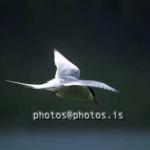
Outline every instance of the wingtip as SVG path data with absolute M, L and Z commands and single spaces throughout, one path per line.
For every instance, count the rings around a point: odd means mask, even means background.
M 54 56 L 58 55 L 62 55 L 58 50 L 54 48 Z
M 119 91 L 115 89 L 113 89 L 113 92 L 118 93 L 119 93 Z
M 13 81 L 7 80 L 3 80 L 6 82 L 11 82 Z
M 60 53 L 55 47 L 54 50 L 54 55 L 56 53 Z
M 58 57 L 58 59 L 63 58 L 67 59 L 58 51 L 58 50 L 54 48 L 54 58 Z

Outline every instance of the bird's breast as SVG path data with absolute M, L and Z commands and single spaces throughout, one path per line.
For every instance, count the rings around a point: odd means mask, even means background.
M 63 98 L 74 99 L 93 99 L 92 93 L 90 91 L 87 87 L 79 86 L 65 86 L 67 87 L 63 87 L 58 90 L 56 94 L 58 96 Z

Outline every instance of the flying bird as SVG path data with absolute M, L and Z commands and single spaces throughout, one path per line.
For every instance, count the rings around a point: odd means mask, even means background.
M 58 51 L 55 48 L 54 50 L 54 61 L 57 68 L 56 73 L 54 79 L 50 80 L 43 84 L 30 84 L 12 81 L 10 80 L 5 80 L 5 81 L 13 83 L 22 85 L 33 89 L 41 90 L 46 90 L 50 91 L 54 94 L 60 97 L 65 98 L 88 99 L 93 100 L 95 104 L 98 104 L 95 97 L 95 93 L 93 89 L 91 88 L 98 88 L 114 92 L 118 92 L 117 90 L 106 84 L 98 81 L 88 80 L 81 80 L 79 79 L 80 75 L 80 69 L 66 58 Z

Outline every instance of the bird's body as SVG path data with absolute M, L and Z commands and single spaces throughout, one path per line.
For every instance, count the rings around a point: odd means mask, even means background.
M 63 98 L 67 98 L 86 99 L 92 99 L 96 104 L 95 93 L 92 88 L 92 87 L 99 88 L 107 90 L 114 92 L 116 92 L 118 91 L 104 83 L 98 81 L 88 80 L 79 80 L 80 75 L 80 71 L 79 68 L 72 63 L 67 59 L 60 53 L 56 50 L 54 50 L 54 58 L 55 64 L 57 68 L 55 76 L 55 78 L 43 84 L 29 84 L 23 83 L 7 80 L 6 81 L 13 83 L 18 84 L 31 88 L 36 89 L 40 89 L 47 90 L 52 92 L 58 96 Z
M 88 87 L 80 86 L 71 86 L 67 87 L 63 87 L 56 92 L 56 95 L 63 98 L 74 99 L 91 99 L 92 101 L 93 97 L 93 96 Z

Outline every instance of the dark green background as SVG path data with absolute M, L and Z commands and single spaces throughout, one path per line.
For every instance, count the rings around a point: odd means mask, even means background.
M 2 125 L 4 120 L 10 122 L 17 124 L 16 119 L 26 120 L 30 121 L 32 111 L 40 110 L 44 111 L 48 111 L 52 110 L 57 111 L 76 110 L 89 111 L 93 109 L 93 103 L 89 101 L 71 100 L 63 100 L 53 96 L 48 91 L 36 91 L 3 82 L 6 79 L 30 83 L 42 83 L 53 78 L 55 73 L 55 68 L 53 60 L 53 48 L 57 49 L 74 63 L 81 69 L 81 78 L 86 79 L 92 79 L 105 82 L 111 85 L 120 91 L 119 95 L 112 93 L 95 89 L 100 106 L 99 110 L 111 112 L 113 110 L 123 111 L 125 116 L 125 122 L 147 125 L 149 122 L 149 115 L 150 111 L 149 106 L 150 102 L 149 89 L 150 72 L 149 49 L 150 47 L 149 42 L 150 38 L 149 25 L 149 18 L 148 5 L 143 1 L 143 3 L 130 1 L 88 1 L 84 2 L 75 0 L 69 1 L 22 1 L 18 2 L 10 1 L 1 3 L 1 24 L 0 28 L 1 32 L 0 68 L 1 85 L 0 83 L 1 99 L 0 112 Z
M 29 127 L 35 128 L 36 127 L 52 129 L 55 128 L 80 128 L 81 130 L 86 127 L 93 128 L 97 130 L 103 127 L 124 127 L 145 129 L 149 129 L 150 121 L 150 88 L 149 84 L 150 78 L 150 43 L 150 19 L 149 4 L 147 1 L 119 0 L 89 0 L 85 1 L 77 0 L 47 0 L 43 1 L 37 0 L 18 1 L 8 0 L 6 1 L 0 1 L 0 12 L 1 16 L 0 21 L 0 95 L 0 125 L 1 129 L 7 128 L 12 129 L 20 127 L 24 128 Z M 47 91 L 38 91 L 30 89 L 4 82 L 5 79 L 29 83 L 42 83 L 53 78 L 56 70 L 53 59 L 53 51 L 54 47 L 81 69 L 81 79 L 91 79 L 101 81 L 107 83 L 121 92 L 117 94 L 97 89 L 95 90 L 99 104 L 99 111 L 111 112 L 115 110 L 124 112 L 124 119 L 120 120 L 100 121 L 96 120 L 80 121 L 55 121 L 49 120 L 32 122 L 32 112 L 40 110 L 43 111 L 61 111 L 74 110 L 89 111 L 93 110 L 94 105 L 91 101 L 69 100 L 60 99 Z

